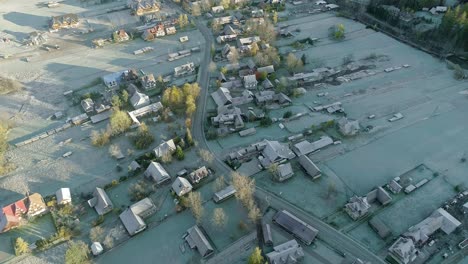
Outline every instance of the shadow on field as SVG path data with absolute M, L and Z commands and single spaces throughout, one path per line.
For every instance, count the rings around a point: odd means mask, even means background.
M 4 15 L 3 17 L 7 20 L 19 26 L 27 26 L 32 27 L 38 30 L 45 29 L 43 28 L 47 27 L 48 17 L 39 16 L 35 15 L 18 12 L 14 11 L 16 12 L 11 12 Z

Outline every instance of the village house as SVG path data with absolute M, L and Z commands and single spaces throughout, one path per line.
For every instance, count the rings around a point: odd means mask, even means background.
M 166 35 L 173 35 L 177 33 L 175 32 L 177 32 L 175 27 L 174 26 L 170 26 L 165 28 L 166 32 Z
M 220 5 L 221 6 L 213 6 L 211 9 L 214 14 L 218 14 L 224 12 L 224 7 Z
M 344 117 L 339 120 L 338 121 L 338 128 L 341 134 L 342 134 L 345 136 L 352 136 L 356 135 L 359 131 L 360 127 L 359 122 L 358 120 L 352 120 L 345 117 Z
M 140 126 L 141 124 L 138 118 L 149 114 L 152 113 L 156 113 L 160 111 L 163 107 L 163 106 L 161 102 L 157 102 L 152 104 L 151 104 L 135 110 L 133 111 L 128 112 L 129 117 L 130 117 L 133 123 L 133 126 Z
M 83 109 L 86 113 L 89 113 L 94 111 L 94 102 L 91 98 L 87 98 L 81 101 L 81 105 Z
M 302 141 L 293 145 L 292 149 L 296 154 L 297 156 L 306 155 L 313 152 L 330 145 L 333 144 L 333 139 L 327 136 L 322 136 L 320 139 L 311 143 L 309 141 L 305 140 Z
M 211 121 L 214 126 L 219 128 L 217 129 L 218 135 L 224 135 L 241 129 L 245 126 L 241 109 L 237 107 L 231 105 L 222 106 L 218 107 L 218 115 L 211 118 Z
M 214 18 L 213 21 L 214 24 L 222 25 L 229 24 L 234 22 L 234 17 L 230 16 L 226 16 L 224 17 Z
M 144 90 L 148 90 L 156 88 L 156 82 L 155 78 L 153 74 L 146 74 L 148 75 L 143 75 L 140 79 L 140 81 L 141 85 Z
M 73 14 L 69 13 L 71 14 L 66 14 L 58 16 L 53 16 L 51 20 L 50 25 L 51 29 L 58 30 L 58 29 L 75 27 L 79 24 L 79 20 L 77 14 Z
M 228 34 L 230 35 L 221 35 L 216 38 L 217 43 L 220 44 L 227 42 L 235 41 L 237 39 L 237 35 L 233 34 Z
M 167 155 L 172 155 L 176 150 L 176 146 L 173 139 L 171 139 L 169 140 L 164 142 L 154 149 L 155 156 L 158 158 L 162 158 Z
M 175 78 L 182 76 L 194 73 L 195 71 L 195 66 L 193 62 L 191 62 L 174 68 L 174 77 L 177 77 Z
M 48 39 L 47 33 L 45 32 L 39 32 L 35 31 L 30 33 L 28 39 L 25 41 L 26 45 L 38 46 L 46 43 Z
M 403 237 L 401 237 L 389 248 L 388 252 L 388 256 L 399 264 L 407 264 L 413 261 L 417 258 L 419 252 L 416 248 L 412 239 Z
M 160 9 L 160 5 L 158 1 L 154 0 L 129 0 L 126 5 L 130 8 L 131 8 L 133 14 L 140 16 L 147 14 L 158 12 Z
M 99 215 L 103 215 L 113 210 L 113 204 L 112 202 L 105 191 L 102 189 L 98 187 L 96 187 L 93 193 L 93 198 L 89 200 L 88 201 L 89 206 L 94 208 L 98 214 Z
M 170 175 L 168 173 L 163 167 L 160 163 L 152 161 L 145 172 L 144 173 L 145 177 L 150 178 L 152 178 L 157 184 L 161 184 L 167 181 L 170 181 L 171 179 Z
M 227 88 L 221 87 L 210 95 L 212 96 L 212 97 L 218 107 L 221 106 L 227 105 L 232 103 L 232 98 L 230 92 Z
M 34 193 L 32 194 L 27 194 L 26 197 L 2 208 L 2 210 L 0 213 L 0 233 L 5 232 L 13 228 L 17 227 L 26 222 L 29 218 L 41 215 L 49 211 L 46 205 L 42 196 L 38 193 Z
M 362 217 L 367 214 L 371 206 L 367 200 L 367 197 L 365 197 L 353 196 L 345 206 L 345 210 L 348 214 L 353 220 L 356 220 Z
M 321 176 L 321 172 L 320 170 L 312 160 L 306 155 L 299 155 L 298 158 L 299 163 L 301 166 L 310 177 L 312 177 L 312 179 L 316 179 L 320 177 Z
M 269 263 L 291 263 L 291 264 L 300 262 L 304 257 L 304 253 L 301 246 L 294 239 L 281 244 L 274 247 L 272 252 L 266 254 L 266 258 L 267 258 Z
M 203 179 L 209 176 L 210 173 L 206 166 L 203 166 L 190 173 L 188 176 L 189 179 L 192 184 L 196 184 L 200 182 Z
M 265 146 L 261 153 L 261 155 L 259 158 L 260 162 L 264 168 L 268 168 L 272 163 L 281 163 L 287 160 L 293 159 L 296 155 L 290 149 L 287 144 L 283 144 L 277 141 L 264 140 L 263 142 Z
M 270 74 L 275 72 L 274 66 L 272 65 L 268 65 L 270 66 L 261 67 L 257 68 L 257 72 Z
M 61 205 L 66 204 L 71 204 L 72 200 L 71 193 L 69 188 L 60 188 L 60 189 L 56 191 L 56 198 L 57 204 Z
M 121 42 L 128 41 L 130 38 L 126 31 L 122 29 L 119 30 L 114 32 L 112 36 L 113 36 L 113 40 L 116 42 Z
M 134 109 L 138 109 L 149 105 L 150 103 L 150 101 L 149 96 L 143 93 L 136 91 L 130 98 L 130 103 L 133 107 Z
M 262 91 L 254 94 L 256 104 L 261 106 L 264 105 L 268 105 L 274 103 L 276 103 L 280 105 L 287 105 L 292 103 L 292 100 L 286 95 L 282 93 L 276 93 L 273 91 Z
M 173 183 L 171 187 L 175 194 L 180 197 L 183 196 L 188 193 L 191 192 L 192 188 L 192 186 L 188 180 L 184 178 L 180 177 L 177 177 Z
M 202 258 L 206 258 L 214 253 L 214 249 L 212 247 L 210 243 L 201 230 L 201 229 L 196 225 L 187 230 L 187 232 L 184 236 L 185 240 L 192 250 L 193 249 L 197 249 Z
M 154 38 L 165 36 L 165 28 L 163 24 L 159 24 L 155 26 L 145 30 L 142 35 L 142 38 L 146 41 L 150 41 L 156 39 Z
M 306 223 L 305 222 L 289 212 L 285 210 L 277 212 L 273 217 L 273 222 L 292 234 L 298 239 L 306 245 L 310 245 L 314 240 L 318 233 L 318 230 Z
M 248 75 L 244 76 L 243 81 L 245 90 L 246 89 L 256 89 L 257 87 L 258 81 L 257 83 L 256 77 L 253 73 L 252 75 Z
M 278 165 L 276 174 L 274 175 L 276 180 L 280 182 L 282 182 L 290 178 L 294 175 L 291 164 L 289 161 L 288 163 L 286 163 Z
M 128 233 L 132 236 L 146 229 L 146 225 L 143 219 L 148 217 L 152 215 L 158 210 L 150 198 L 145 198 L 132 205 L 121 213 L 119 217 L 122 222 Z

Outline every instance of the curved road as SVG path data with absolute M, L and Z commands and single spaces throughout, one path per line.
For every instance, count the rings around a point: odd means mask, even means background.
M 316 217 L 308 213 L 274 194 L 260 188 L 256 187 L 255 195 L 258 199 L 267 201 L 272 207 L 278 210 L 286 209 L 306 222 L 317 229 L 319 238 L 337 250 L 348 253 L 363 260 L 373 263 L 386 263 L 366 248 L 354 240 L 325 223 Z M 199 98 L 195 115 L 192 121 L 192 133 L 194 140 L 198 141 L 198 146 L 205 149 L 210 150 L 204 134 L 204 124 L 206 103 L 208 96 L 210 73 L 208 67 L 211 61 L 211 45 L 214 41 L 213 36 L 211 32 L 202 21 L 197 21 L 197 27 L 201 32 L 205 39 L 205 51 L 204 56 L 199 68 L 199 72 L 198 81 L 201 88 L 200 98 Z M 212 166 L 221 174 L 230 176 L 231 170 L 219 157 L 215 156 Z

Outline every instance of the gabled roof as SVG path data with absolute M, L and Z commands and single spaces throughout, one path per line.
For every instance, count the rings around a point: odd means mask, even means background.
M 71 197 L 71 193 L 69 188 L 60 188 L 56 193 L 57 203 L 59 204 L 64 203 L 71 202 L 72 198 Z
M 282 244 L 275 246 L 273 251 L 265 255 L 270 263 L 275 264 L 293 264 L 299 262 L 304 256 L 302 248 L 297 242 L 297 241 L 293 239 Z
M 192 190 L 192 186 L 188 180 L 184 178 L 180 177 L 177 177 L 175 181 L 174 181 L 172 185 L 172 189 L 178 196 L 182 196 L 191 191 Z
M 154 150 L 156 157 L 162 158 L 164 156 L 168 154 L 172 154 L 176 149 L 176 146 L 172 138 L 169 140 L 162 143 L 157 147 Z
M 274 222 L 276 223 L 288 231 L 308 245 L 312 243 L 312 242 L 318 234 L 318 230 L 306 223 L 289 212 L 285 210 L 283 210 L 276 213 L 273 218 Z
M 130 101 L 133 107 L 136 109 L 146 106 L 150 104 L 150 100 L 148 95 L 136 91 L 135 92 L 131 98 L 130 97 Z
M 285 180 L 293 176 L 294 173 L 292 169 L 291 163 L 287 162 L 289 163 L 280 164 L 278 167 L 278 173 L 277 171 L 280 181 Z
M 88 201 L 88 204 L 96 210 L 99 215 L 103 215 L 109 211 L 113 207 L 113 203 L 112 202 L 105 191 L 102 189 L 98 187 L 97 186 L 93 194 L 93 198 Z
M 319 177 L 321 175 L 321 171 L 320 170 L 312 161 L 312 160 L 305 155 L 300 155 L 298 158 L 298 160 L 301 166 L 304 168 L 308 175 L 312 177 L 313 178 Z
M 144 174 L 145 174 L 146 177 L 150 177 L 158 184 L 162 183 L 171 179 L 170 175 L 167 172 L 161 164 L 153 161 L 154 162 L 151 162 Z
M 279 143 L 278 141 L 273 141 L 265 140 L 266 146 L 262 153 L 263 153 L 264 157 L 269 159 L 269 161 L 274 162 L 275 162 L 282 159 L 287 159 L 287 160 L 291 159 L 295 157 L 295 154 L 291 151 L 287 145 Z
M 232 97 L 229 90 L 227 88 L 221 87 L 216 91 L 211 94 L 211 95 L 213 99 L 218 106 L 227 105 L 225 104 L 231 103 L 232 99 Z
M 139 232 L 140 232 L 146 228 L 146 225 L 142 218 L 137 215 L 130 210 L 131 209 L 125 209 L 119 216 L 119 217 L 126 229 L 130 235 L 133 235 Z
M 196 248 L 202 257 L 206 257 L 212 254 L 214 251 L 210 243 L 197 225 L 194 226 L 187 230 L 187 236 L 184 238 L 192 249 Z

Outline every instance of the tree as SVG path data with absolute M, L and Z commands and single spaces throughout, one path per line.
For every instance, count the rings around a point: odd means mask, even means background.
M 277 175 L 278 171 L 278 164 L 276 163 L 271 163 L 269 167 L 268 165 L 268 171 L 275 176 Z
M 154 141 L 154 137 L 149 130 L 146 124 L 142 122 L 138 129 L 137 134 L 134 138 L 134 143 L 136 148 L 139 149 L 144 149 L 150 146 Z
M 254 204 L 253 199 L 248 208 L 249 211 L 248 214 L 249 221 L 250 220 L 254 223 L 255 223 L 260 219 L 261 215 L 260 209 Z
M 302 60 L 298 59 L 293 53 L 289 53 L 287 57 L 286 62 L 287 67 L 290 72 L 293 72 L 301 70 L 303 66 Z
M 216 72 L 217 68 L 216 62 L 215 64 L 212 60 L 212 63 L 211 61 L 208 68 L 211 73 Z
M 165 83 L 162 76 L 160 75 L 159 75 L 156 80 L 156 89 L 159 89 L 157 90 L 162 91 L 165 87 Z
M 191 11 L 192 16 L 196 17 L 201 15 L 201 9 L 200 4 L 192 4 Z
M 251 44 L 251 48 L 250 50 L 251 56 L 255 56 L 258 53 L 259 49 L 258 44 L 255 42 Z
M 88 247 L 83 241 L 79 241 L 75 242 L 70 240 L 69 245 L 69 246 L 65 254 L 65 263 L 68 264 L 85 264 L 90 263 L 89 258 L 89 253 L 90 251 Z
M 114 110 L 110 118 L 110 124 L 111 130 L 113 135 L 117 135 L 122 133 L 128 130 L 132 124 L 132 122 L 130 118 L 126 112 L 124 111 L 118 110 Z
M 180 146 L 177 146 L 175 153 L 176 158 L 179 160 L 183 160 L 185 157 L 185 156 L 184 152 Z
M 188 126 L 186 129 L 186 131 L 185 138 L 187 143 L 190 145 L 193 145 L 194 143 L 191 131 Z
M 249 258 L 248 263 L 249 264 L 264 264 L 265 262 L 263 255 L 262 257 L 262 252 L 260 248 L 258 247 L 256 247 Z
M 198 153 L 202 160 L 208 163 L 211 163 L 214 159 L 214 155 L 209 151 L 205 149 L 199 149 L 199 151 Z
M 15 255 L 18 256 L 23 254 L 28 253 L 30 252 L 29 245 L 23 238 L 19 237 L 18 237 L 15 242 L 14 251 L 15 249 Z
M 110 234 L 106 236 L 103 242 L 104 246 L 108 249 L 112 248 L 114 245 L 114 239 Z
M 345 28 L 343 24 L 337 24 L 339 25 L 335 25 L 329 28 L 329 35 L 332 39 L 337 40 L 341 40 L 345 38 Z
M 303 65 L 307 64 L 307 58 L 305 53 L 301 56 L 301 60 L 303 64 Z
M 187 24 L 185 23 L 184 14 L 180 14 L 179 17 L 178 21 L 179 25 L 180 28 L 184 28 Z
M 221 0 L 220 5 L 222 5 L 224 9 L 228 9 L 230 5 L 230 0 Z
M 332 196 L 332 195 L 336 193 L 336 184 L 334 183 L 329 183 L 329 186 L 328 184 L 327 190 L 326 199 L 330 199 Z
M 235 198 L 236 197 L 247 209 L 252 204 L 254 191 L 255 189 L 255 180 L 249 178 L 237 172 L 233 172 L 232 175 L 232 184 L 236 190 Z
M 122 93 L 121 97 L 121 101 L 126 104 L 127 104 L 129 99 L 129 95 L 127 91 L 125 90 L 123 90 Z
M 236 63 L 238 63 L 239 59 L 239 57 L 240 57 L 238 52 L 236 48 L 233 48 L 229 54 L 228 57 L 229 62 L 233 64 Z
M 91 131 L 91 135 L 90 136 L 92 145 L 95 146 L 103 146 L 107 144 L 110 141 L 111 133 L 109 129 L 105 129 L 107 130 L 101 130 L 100 132 L 95 130 Z
M 466 77 L 465 74 L 464 70 L 463 69 L 459 64 L 455 64 L 454 67 L 454 78 L 458 80 L 464 79 Z
M 99 226 L 98 226 L 91 228 L 91 230 L 89 232 L 89 237 L 92 242 L 102 242 L 104 234 L 104 229 Z
M 119 96 L 118 95 L 114 95 L 113 97 L 112 95 L 111 102 L 111 103 L 113 107 L 118 109 L 119 108 L 122 106 L 122 102 Z
M 224 227 L 227 221 L 227 217 L 223 209 L 221 208 L 215 208 L 213 212 L 212 223 L 216 226 L 214 227 L 220 228 Z
M 171 153 L 167 153 L 165 154 L 161 157 L 161 161 L 166 164 L 171 163 L 172 161 L 172 157 Z
M 275 25 L 277 24 L 278 20 L 278 15 L 276 11 L 273 11 L 272 20 Z
M 216 179 L 213 186 L 214 191 L 217 192 L 223 189 L 225 186 L 226 185 L 225 182 L 224 175 L 223 177 L 222 175 L 217 178 Z
M 294 114 L 290 111 L 288 111 L 283 114 L 283 118 L 287 119 L 288 118 L 289 118 Z
M 117 158 L 121 153 L 120 147 L 118 145 L 112 144 L 109 148 L 109 153 L 112 157 Z
M 198 192 L 190 192 L 187 198 L 188 198 L 188 205 L 191 210 L 192 214 L 194 217 L 197 223 L 199 223 L 201 222 L 204 211 L 204 207 L 203 209 L 201 194 Z
M 226 74 L 227 74 L 228 71 L 226 67 L 221 67 L 220 70 L 221 73 Z
M 193 96 L 189 95 L 186 99 L 186 115 L 188 116 L 192 116 L 192 115 L 196 110 L 195 100 L 194 100 Z

